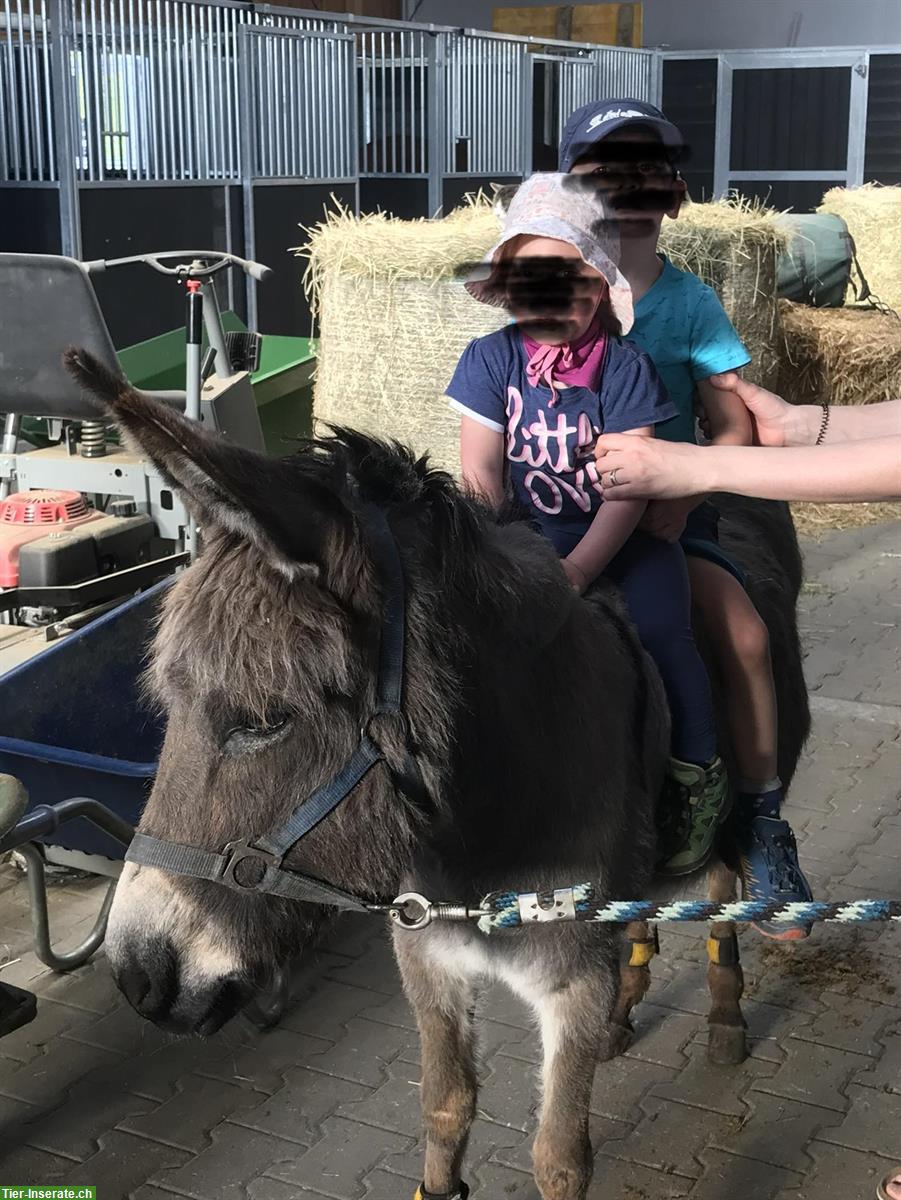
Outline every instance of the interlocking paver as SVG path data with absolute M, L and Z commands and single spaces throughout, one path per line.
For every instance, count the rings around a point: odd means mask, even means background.
M 387 1064 L 399 1059 L 415 1066 L 418 1062 L 418 1035 L 411 1030 L 355 1017 L 347 1021 L 339 1040 L 327 1046 L 320 1052 L 311 1053 L 306 1060 L 309 1068 L 377 1088 L 387 1077 Z
M 321 1123 L 344 1105 L 362 1101 L 371 1096 L 371 1088 L 331 1075 L 299 1068 L 286 1074 L 284 1087 L 264 1100 L 232 1112 L 228 1119 L 233 1123 L 308 1145 L 318 1140 Z
M 776 1195 L 787 1187 L 795 1186 L 800 1183 L 802 1176 L 798 1173 L 755 1159 L 738 1156 L 711 1149 L 704 1152 L 704 1175 L 690 1194 L 692 1200 L 721 1200 L 725 1197 L 747 1197 L 756 1200 L 775 1200 Z
M 799 1182 L 778 1193 L 773 1200 L 874 1200 L 876 1185 L 894 1164 L 890 1160 L 814 1141 L 807 1147 L 813 1165 L 803 1184 Z
M 117 1130 L 113 1130 L 100 1137 L 97 1151 L 65 1176 L 65 1183 L 95 1185 L 99 1197 L 115 1198 L 128 1196 L 147 1179 L 160 1172 L 176 1169 L 190 1161 L 191 1154 L 170 1145 L 137 1137 Z
M 0 1042 L 0 1079 L 6 1069 L 12 1069 L 11 1064 L 3 1060 L 11 1059 L 17 1063 L 24 1064 L 45 1053 L 58 1037 L 65 1033 L 77 1032 L 77 1028 L 87 1026 L 92 1017 L 82 1009 L 45 999 L 38 1007 L 37 1015 L 33 1021 L 3 1038 Z
M 42 1110 L 30 1115 L 19 1125 L 8 1131 L 12 1138 L 51 1152 L 82 1160 L 95 1152 L 101 1131 L 114 1127 L 123 1119 L 145 1113 L 154 1107 L 154 1102 L 131 1094 L 118 1087 L 88 1078 L 67 1092 L 60 1104 L 49 1111 Z
M 181 1165 L 174 1168 L 155 1169 L 149 1178 L 149 1182 L 200 1200 L 244 1200 L 247 1186 L 257 1177 L 288 1170 L 304 1149 L 294 1143 L 259 1132 L 224 1123 L 212 1131 L 210 1145 Z M 310 1176 L 311 1185 L 319 1181 Z
M 848 1112 L 842 1123 L 820 1134 L 820 1140 L 852 1149 L 886 1155 L 901 1163 L 901 1095 L 852 1084 L 846 1089 L 849 1102 Z
M 813 1138 L 838 1125 L 844 1119 L 841 1114 L 809 1104 L 754 1091 L 745 1095 L 750 1109 L 740 1123 L 724 1137 L 713 1137 L 710 1142 L 711 1146 L 748 1158 L 802 1173 L 810 1170 L 810 1159 L 806 1148 Z
M 694 1178 L 668 1173 L 615 1159 L 599 1153 L 595 1158 L 595 1171 L 593 1181 L 588 1193 L 588 1200 L 644 1200 L 651 1197 L 655 1200 L 676 1200 L 689 1195 L 695 1182 Z
M 689 1046 L 689 1060 L 685 1067 L 668 1080 L 654 1085 L 651 1091 L 653 1097 L 669 1099 L 707 1111 L 740 1118 L 746 1114 L 747 1106 L 742 1097 L 749 1086 L 756 1082 L 770 1080 L 780 1068 L 768 1062 L 750 1058 L 740 1067 L 712 1070 L 702 1046 L 696 1045 Z
M 519 1170 L 518 1162 L 525 1163 L 524 1170 L 530 1170 L 530 1154 L 532 1137 L 520 1130 L 478 1117 L 473 1123 L 467 1150 L 464 1174 L 471 1175 L 480 1165 L 490 1161 Z M 424 1142 L 421 1134 L 417 1141 L 406 1149 L 386 1156 L 383 1162 L 385 1168 L 410 1180 L 418 1181 L 421 1177 L 424 1159 Z M 411 1131 L 419 1134 L 419 1123 L 410 1127 Z
M 116 994 L 102 954 L 87 968 L 62 978 L 47 971 L 27 948 L 23 877 L 0 866 L 0 940 L 19 961 L 0 967 L 0 978 L 34 988 L 42 999 L 38 1021 L 0 1044 L 0 1179 L 96 1183 L 107 1200 L 409 1200 L 422 1172 L 419 1047 L 413 1015 L 401 993 L 385 924 L 355 914 L 338 920 L 292 972 L 293 999 L 278 1029 L 263 1034 L 241 1018 L 209 1040 L 175 1041 L 139 1020 Z M 588 1200 L 872 1200 L 876 1182 L 901 1155 L 901 929 L 818 926 L 807 944 L 775 947 L 747 929 L 740 932 L 752 1061 L 739 1068 L 711 1067 L 705 1057 L 707 993 L 703 928 L 674 925 L 661 928 L 662 956 L 654 961 L 652 991 L 635 1015 L 636 1041 L 624 1057 L 598 1067 L 590 1125 L 598 1169 Z M 897 525 L 835 534 L 807 548 L 808 583 L 800 603 L 815 726 L 786 808 L 819 895 L 831 898 L 897 895 L 901 849 L 901 597 L 895 553 L 901 532 Z M 492 986 L 477 1001 L 483 1084 L 465 1168 L 474 1200 L 539 1200 L 530 1173 L 541 1044 L 527 1006 L 500 986 Z M 55 940 L 66 947 L 85 934 L 103 895 L 103 880 L 53 887 L 50 901 Z M 24 1135 L 37 1145 L 13 1147 Z
M 406 1003 L 399 994 L 399 989 L 392 995 L 340 982 L 328 982 L 320 976 L 312 990 L 300 998 L 285 1014 L 280 1022 L 280 1028 L 306 1034 L 315 1038 L 336 1041 L 341 1038 L 348 1021 L 363 1014 L 373 1019 L 384 1019 L 376 1016 L 401 1000 L 404 1007 Z M 415 1029 L 412 1014 L 408 1014 L 409 1027 Z M 403 1024 L 403 1021 L 388 1021 L 389 1024 Z
M 268 1176 L 299 1187 L 312 1186 L 327 1196 L 343 1200 L 357 1200 L 365 1194 L 364 1176 L 393 1152 L 401 1151 L 415 1143 L 415 1137 L 407 1137 L 334 1115 L 323 1123 L 321 1139 L 309 1150 L 292 1159 L 272 1165 L 264 1172 Z
M 794 1039 L 877 1057 L 883 1055 L 884 1045 L 879 1039 L 891 1023 L 897 1019 L 894 1010 L 882 1005 L 873 1004 L 857 996 L 847 996 L 830 992 L 823 992 L 821 997 L 825 1010 L 807 1025 L 794 1030 L 791 1035 Z
M 675 1086 L 680 1073 L 674 1069 L 623 1056 L 598 1066 L 591 1098 L 590 1111 L 597 1115 L 632 1124 L 641 1117 L 639 1102 L 656 1086 Z
M 882 1052 L 876 1061 L 870 1061 L 854 1078 L 855 1083 L 888 1091 L 901 1093 L 901 1025 L 896 1025 L 884 1032 L 881 1039 Z
M 770 1079 L 754 1084 L 754 1091 L 796 1100 L 819 1107 L 844 1112 L 847 1107 L 845 1090 L 849 1082 L 867 1061 L 866 1056 L 811 1043 L 792 1040 L 786 1047 L 786 1061 Z
M 122 1118 L 118 1123 L 118 1128 L 141 1137 L 196 1153 L 210 1144 L 212 1130 L 228 1118 L 236 1119 L 236 1112 L 258 1106 L 260 1094 L 249 1089 L 195 1076 L 187 1076 L 179 1080 L 176 1094 L 170 1099 L 150 1109 Z
M 599 1147 L 603 1154 L 639 1164 L 661 1172 L 696 1178 L 700 1177 L 702 1170 L 698 1157 L 703 1149 L 710 1144 L 721 1144 L 723 1139 L 736 1135 L 741 1125 L 740 1118 L 707 1110 L 700 1120 L 697 1111 L 675 1102 L 650 1095 L 641 1104 L 643 1118 L 625 1138 L 605 1140 Z

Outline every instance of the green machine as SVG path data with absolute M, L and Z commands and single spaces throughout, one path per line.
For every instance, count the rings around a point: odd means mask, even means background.
M 267 453 L 273 456 L 281 456 L 292 452 L 295 439 L 311 436 L 312 428 L 312 384 L 316 361 L 316 340 L 310 338 L 263 334 L 258 368 L 251 373 L 250 380 L 263 432 Z M 149 391 L 176 389 L 184 385 L 186 359 L 184 330 L 180 328 L 119 351 L 118 357 L 126 377 L 138 388 Z M 246 327 L 236 314 L 228 311 L 222 313 L 222 328 L 225 333 L 247 333 Z

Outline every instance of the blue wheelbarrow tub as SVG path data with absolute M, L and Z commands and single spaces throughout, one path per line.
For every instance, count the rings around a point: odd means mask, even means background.
M 0 678 L 0 772 L 16 776 L 29 792 L 30 805 L 51 804 L 75 796 L 87 796 L 105 805 L 130 824 L 136 825 L 155 776 L 164 730 L 161 718 L 142 701 L 140 682 L 162 595 L 172 581 L 168 580 L 127 601 Z M 125 847 L 84 820 L 67 822 L 45 841 L 70 849 L 121 860 Z

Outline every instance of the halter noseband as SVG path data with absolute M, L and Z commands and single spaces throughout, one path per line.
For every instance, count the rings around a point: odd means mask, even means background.
M 379 640 L 376 705 L 363 724 L 358 745 L 339 771 L 295 807 L 285 822 L 253 840 L 236 840 L 214 852 L 136 832 L 124 860 L 177 874 L 217 882 L 240 892 L 264 893 L 293 900 L 359 911 L 383 910 L 386 906 L 369 903 L 360 897 L 328 883 L 285 868 L 282 864 L 289 851 L 347 797 L 377 763 L 387 762 L 385 752 L 373 736 L 371 727 L 376 718 L 387 717 L 402 725 L 406 762 L 401 773 L 389 768 L 397 789 L 417 800 L 425 796 L 425 785 L 412 751 L 410 729 L 402 707 L 405 670 L 406 602 L 403 570 L 395 540 L 382 510 L 369 503 L 363 508 L 369 526 L 367 544 L 378 571 L 384 594 Z

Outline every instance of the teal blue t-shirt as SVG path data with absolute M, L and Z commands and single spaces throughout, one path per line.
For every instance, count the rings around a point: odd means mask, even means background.
M 655 436 L 673 441 L 696 442 L 694 407 L 696 383 L 713 374 L 737 369 L 751 362 L 750 355 L 736 333 L 715 291 L 693 274 L 681 271 L 662 256 L 664 270 L 649 290 L 634 306 L 634 326 L 625 337 L 651 358 L 671 398 L 678 407 L 678 415 L 656 426 Z

